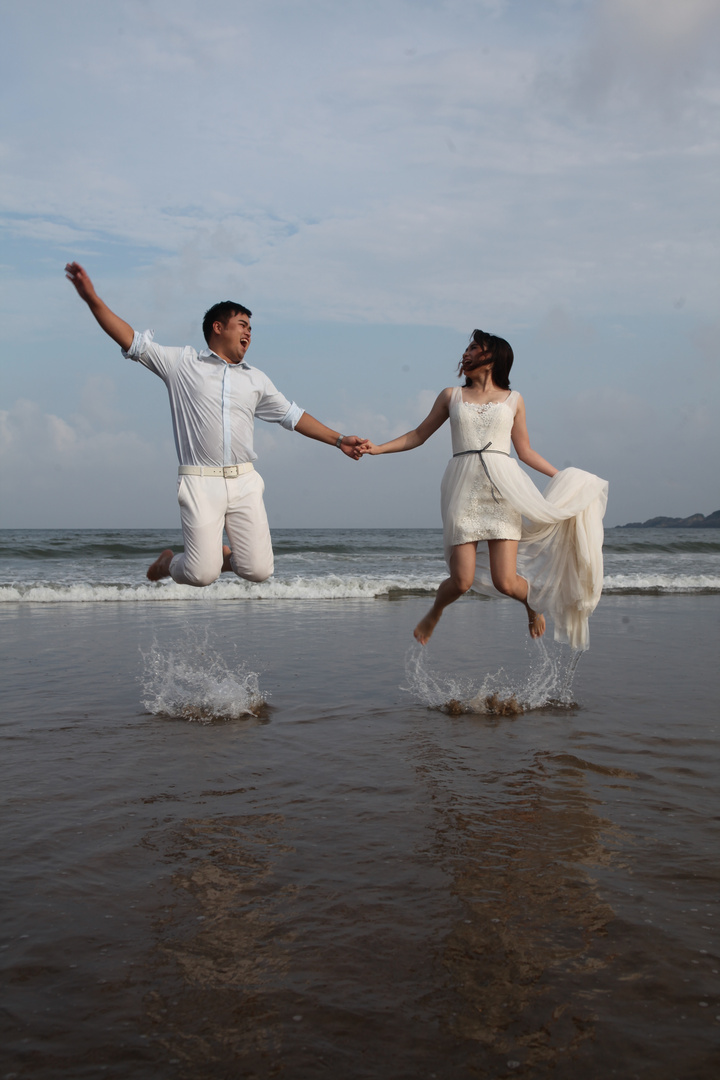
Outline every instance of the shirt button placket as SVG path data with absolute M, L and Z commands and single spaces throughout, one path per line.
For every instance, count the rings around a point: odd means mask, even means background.
M 223 373 L 222 388 L 222 412 L 223 434 L 223 465 L 232 465 L 231 454 L 231 396 L 230 365 L 225 363 L 225 369 Z

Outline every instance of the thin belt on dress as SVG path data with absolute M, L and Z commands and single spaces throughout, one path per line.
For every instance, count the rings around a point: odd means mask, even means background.
M 481 463 L 490 484 L 492 497 L 496 503 L 499 502 L 496 493 L 497 489 L 491 478 L 485 461 L 483 455 L 487 453 L 503 454 L 509 457 L 509 452 L 498 450 L 491 450 L 492 442 L 490 441 L 482 449 L 475 449 L 458 452 L 453 454 L 453 457 L 464 456 L 471 454 L 475 454 L 479 455 Z
M 180 465 L 178 469 L 178 476 L 186 475 L 207 476 L 227 478 L 235 478 L 241 475 L 254 470 L 254 466 L 251 462 L 241 463 L 241 464 L 218 467 L 211 467 Z

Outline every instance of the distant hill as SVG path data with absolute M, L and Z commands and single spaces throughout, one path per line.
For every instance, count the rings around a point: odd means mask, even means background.
M 651 527 L 664 528 L 720 528 L 720 509 L 707 516 L 696 514 L 683 518 L 660 516 L 641 522 L 630 522 L 619 528 L 647 528 Z

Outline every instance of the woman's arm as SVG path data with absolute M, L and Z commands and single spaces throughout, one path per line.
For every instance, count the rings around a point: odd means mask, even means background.
M 427 417 L 419 424 L 417 428 L 381 445 L 376 445 L 369 440 L 365 441 L 360 448 L 363 454 L 377 455 L 411 450 L 425 443 L 430 436 L 448 419 L 451 389 L 447 388 L 440 393 Z
M 514 425 L 511 434 L 512 441 L 518 456 L 519 460 L 539 472 L 552 477 L 559 471 L 531 448 L 527 427 L 524 401 L 519 394 Z

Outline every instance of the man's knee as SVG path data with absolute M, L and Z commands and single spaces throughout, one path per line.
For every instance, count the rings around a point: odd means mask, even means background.
M 177 583 L 184 584 L 194 587 L 205 587 L 213 583 L 221 574 L 221 563 L 215 564 L 196 565 L 190 564 L 180 556 L 174 559 L 170 567 L 170 574 Z
M 233 556 L 231 563 L 234 573 L 241 578 L 250 582 L 259 583 L 264 581 L 271 577 L 274 571 L 274 558 L 256 559 L 247 564 L 239 564 Z

